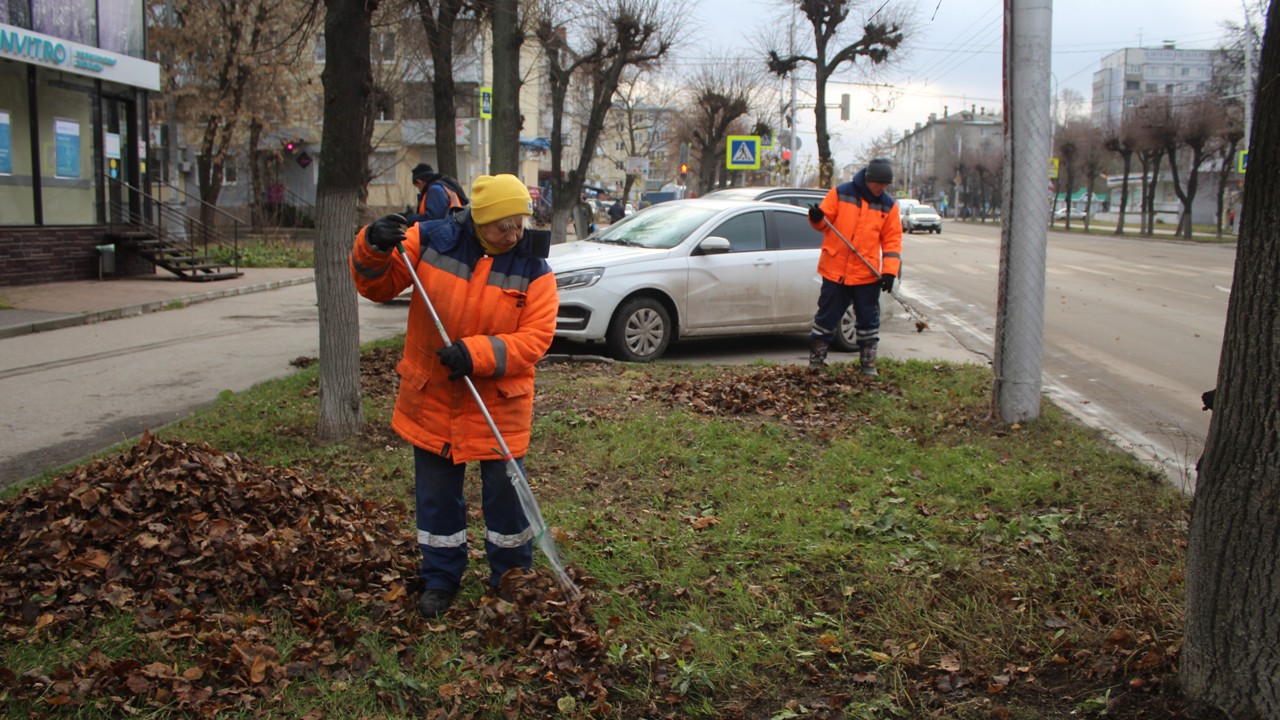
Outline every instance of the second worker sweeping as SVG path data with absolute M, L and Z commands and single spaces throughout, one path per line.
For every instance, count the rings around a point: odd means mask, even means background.
M 839 329 L 841 319 L 852 302 L 855 314 L 855 326 L 861 373 L 873 376 L 879 374 L 876 365 L 880 323 L 879 296 L 881 291 L 889 292 L 900 273 L 902 237 L 901 219 L 894 198 L 886 192 L 893 179 L 892 165 L 885 159 L 874 159 L 850 181 L 833 187 L 820 204 L 809 206 L 809 220 L 814 227 L 825 232 L 817 270 L 822 279 L 817 309 L 812 327 L 809 366 L 813 370 L 825 366 L 829 347 Z M 826 224 L 827 219 L 852 244 L 852 248 Z M 879 267 L 879 278 L 872 267 Z

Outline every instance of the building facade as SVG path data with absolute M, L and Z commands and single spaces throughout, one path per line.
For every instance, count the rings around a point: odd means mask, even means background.
M 1214 75 L 1215 51 L 1202 49 L 1179 49 L 1172 43 L 1166 43 L 1160 48 L 1126 48 L 1113 52 L 1102 59 L 1099 70 L 1094 73 L 1092 89 L 1092 123 L 1098 127 L 1117 127 L 1127 108 L 1137 108 L 1147 96 L 1162 95 L 1172 98 L 1199 96 L 1210 90 Z
M 0 0 L 0 286 L 96 277 L 99 269 L 98 247 L 114 214 L 124 212 L 131 196 L 126 187 L 142 187 L 147 183 L 148 95 L 160 88 L 160 66 L 145 59 L 146 39 L 143 0 Z
M 998 156 L 1003 139 L 1003 120 L 1001 115 L 973 105 L 970 109 L 952 114 L 945 106 L 942 116 L 931 113 L 926 123 L 917 123 L 914 129 L 906 132 L 896 145 L 893 159 L 896 173 L 895 184 L 909 197 L 934 206 L 942 213 L 950 215 L 963 204 L 966 184 L 969 180 L 966 168 L 983 162 L 994 166 L 995 172 L 999 172 Z

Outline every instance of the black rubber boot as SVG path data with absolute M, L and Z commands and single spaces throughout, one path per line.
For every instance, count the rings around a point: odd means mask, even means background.
M 868 342 L 860 345 L 860 362 L 861 374 L 868 376 L 878 376 L 878 370 L 876 366 L 878 343 L 872 342 Z
M 418 611 L 425 618 L 432 619 L 440 616 L 450 607 L 456 594 L 441 590 L 427 589 L 423 591 L 418 603 Z
M 819 338 L 811 338 L 811 345 L 809 359 L 809 368 L 812 370 L 817 370 L 825 367 L 829 347 L 829 343 Z

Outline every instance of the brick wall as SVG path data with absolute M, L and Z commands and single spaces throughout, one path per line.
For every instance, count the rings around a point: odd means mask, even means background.
M 98 279 L 99 274 L 99 253 L 95 247 L 103 244 L 106 228 L 102 226 L 64 226 L 60 227 L 0 227 L 0 287 L 25 285 L 72 280 Z M 116 275 L 134 275 L 155 274 L 154 266 L 128 248 L 117 245 L 116 258 Z

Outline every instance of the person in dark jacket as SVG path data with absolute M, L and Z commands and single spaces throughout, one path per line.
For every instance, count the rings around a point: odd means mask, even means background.
M 451 212 L 468 204 L 468 198 L 457 180 L 449 176 L 436 173 L 430 164 L 420 163 L 412 170 L 412 182 L 417 191 L 417 212 L 404 216 L 409 225 L 426 220 L 442 219 Z
M 405 225 L 403 216 L 389 214 L 358 231 L 350 258 L 350 271 L 359 294 L 376 302 L 386 302 L 413 284 L 407 265 L 394 248 L 401 243 L 451 341 L 447 346 L 416 288 L 410 303 L 403 356 L 397 367 L 400 383 L 391 427 L 414 448 L 417 537 L 422 556 L 419 613 L 429 618 L 442 614 L 453 603 L 467 564 L 467 512 L 463 489 L 466 462 L 479 461 L 490 587 L 496 589 L 505 571 L 531 567 L 533 534 L 507 471 L 507 466 L 482 411 L 464 383 L 469 376 L 516 463 L 522 466 L 530 441 L 536 365 L 553 341 L 559 302 L 555 277 L 544 257 L 535 252 L 523 225 L 533 209 L 527 187 L 514 175 L 480 176 L 473 185 L 471 206 L 444 219 Z
M 610 219 L 611 223 L 615 223 L 622 219 L 625 215 L 625 208 L 620 200 L 615 200 L 615 202 L 609 207 L 607 212 Z

